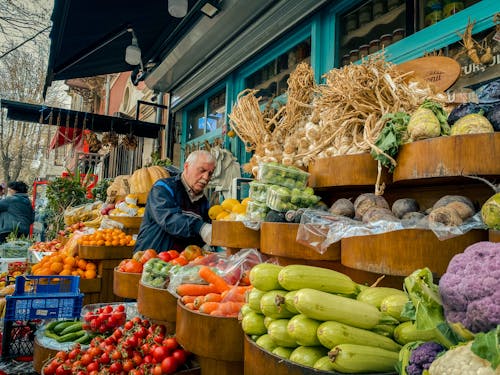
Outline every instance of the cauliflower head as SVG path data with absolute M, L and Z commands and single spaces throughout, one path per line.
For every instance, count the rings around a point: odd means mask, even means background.
M 450 262 L 446 271 L 439 283 L 439 291 L 442 298 L 444 312 L 447 321 L 454 323 L 462 323 L 465 328 L 475 333 L 488 331 L 496 327 L 500 322 L 500 243 L 486 242 L 479 242 L 470 246 L 462 253 L 455 255 Z

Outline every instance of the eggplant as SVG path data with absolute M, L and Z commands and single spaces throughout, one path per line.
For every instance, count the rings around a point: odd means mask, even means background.
M 453 109 L 450 113 L 447 120 L 449 125 L 453 125 L 456 121 L 465 116 L 471 114 L 475 113 L 479 113 L 482 109 L 484 113 L 486 111 L 485 110 L 484 106 L 479 104 L 473 103 L 462 103 Z
M 496 80 L 487 83 L 481 86 L 477 89 L 475 91 L 476 94 L 480 103 L 495 103 L 500 102 L 500 79 L 497 78 Z
M 489 110 L 485 113 L 485 117 L 489 120 L 493 127 L 495 131 L 500 131 L 500 103 L 498 103 L 493 106 L 491 106 Z

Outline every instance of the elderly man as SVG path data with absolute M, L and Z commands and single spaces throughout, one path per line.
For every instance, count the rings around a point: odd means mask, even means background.
M 134 250 L 135 252 L 151 248 L 159 252 L 173 249 L 181 251 L 188 245 L 196 245 L 201 246 L 205 243 L 210 244 L 212 229 L 208 215 L 209 203 L 203 192 L 211 178 L 215 168 L 215 160 L 209 151 L 199 150 L 191 153 L 186 159 L 183 172 L 176 176 L 158 180 L 152 188 L 148 196 L 145 212 Z

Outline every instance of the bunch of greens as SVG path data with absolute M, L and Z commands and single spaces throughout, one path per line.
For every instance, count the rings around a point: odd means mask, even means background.
M 395 159 L 399 151 L 400 146 L 406 141 L 407 135 L 407 127 L 410 117 L 406 112 L 398 112 L 394 113 L 388 113 L 381 118 L 386 121 L 385 125 L 378 137 L 375 143 L 375 147 L 371 152 L 372 157 L 377 160 L 391 172 L 393 171 L 396 165 Z

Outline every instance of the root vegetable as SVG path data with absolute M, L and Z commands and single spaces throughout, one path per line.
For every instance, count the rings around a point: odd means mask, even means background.
M 404 199 L 399 199 L 394 202 L 391 209 L 395 216 L 401 219 L 405 214 L 412 212 L 416 212 L 420 210 L 420 207 L 418 203 L 415 199 L 407 198 L 402 198 Z
M 472 201 L 468 198 L 464 196 L 456 195 L 446 195 L 442 197 L 437 201 L 436 201 L 432 208 L 432 210 L 433 210 L 437 208 L 445 206 L 452 202 L 457 201 L 462 202 L 468 205 L 470 208 L 474 210 L 474 205 Z
M 427 216 L 423 213 L 419 212 L 407 212 L 400 218 L 403 220 L 413 221 L 417 222 L 422 219 L 426 217 Z
M 341 198 L 334 202 L 332 206 L 330 207 L 329 212 L 333 214 L 344 216 L 351 218 L 353 218 L 355 214 L 354 205 L 349 199 Z
M 475 210 L 465 203 L 460 201 L 455 201 L 447 204 L 445 207 L 447 207 L 455 209 L 460 216 L 464 221 L 473 216 L 475 212 Z
M 362 218 L 363 223 L 367 223 L 379 221 L 397 221 L 398 219 L 392 212 L 391 210 L 387 208 L 375 207 L 370 207 L 365 213 Z
M 456 226 L 461 225 L 463 221 L 457 211 L 450 207 L 446 206 L 444 207 L 440 207 L 435 209 L 430 213 L 429 218 L 429 222 L 440 223 L 449 226 Z
M 355 215 L 355 219 L 361 220 L 363 216 L 369 208 L 374 207 L 379 207 L 389 209 L 389 205 L 385 199 L 381 196 L 376 195 L 372 193 L 365 193 L 358 196 L 354 203 Z

